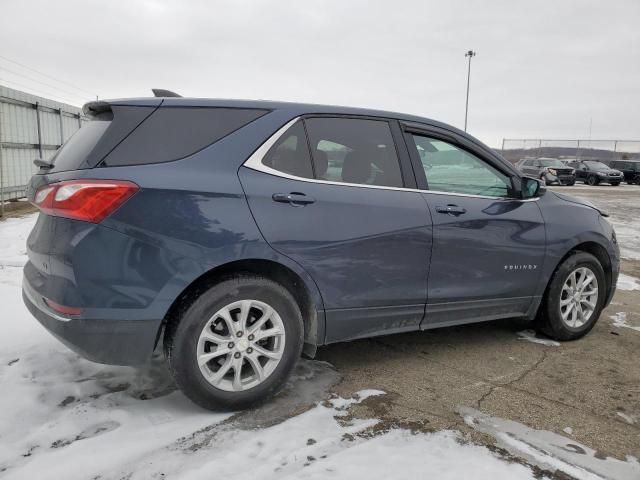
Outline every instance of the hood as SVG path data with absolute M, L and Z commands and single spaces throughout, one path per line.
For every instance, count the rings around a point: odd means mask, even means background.
M 597 211 L 604 217 L 608 217 L 609 215 L 608 213 L 587 200 L 562 193 L 555 191 L 551 192 L 562 200 L 580 205 L 586 206 L 591 208 Z

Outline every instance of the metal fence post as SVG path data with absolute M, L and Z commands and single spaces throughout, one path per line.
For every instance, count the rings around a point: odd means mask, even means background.
M 61 146 L 64 142 L 63 122 L 63 111 L 61 107 L 59 110 L 59 122 L 60 140 L 60 144 Z
M 4 217 L 5 212 L 4 197 L 4 178 L 3 155 L 3 118 L 3 107 L 2 109 L 3 102 L 0 101 L 0 217 Z
M 36 102 L 35 105 L 36 112 L 37 128 L 38 144 L 39 154 L 39 158 L 43 158 L 42 138 L 41 125 L 40 113 L 39 102 Z

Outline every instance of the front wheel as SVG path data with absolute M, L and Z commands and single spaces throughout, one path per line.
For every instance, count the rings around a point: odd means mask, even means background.
M 599 179 L 594 175 L 590 175 L 587 179 L 587 181 L 588 185 L 593 186 L 597 185 L 599 183 Z
M 605 274 L 600 262 L 591 254 L 584 252 L 576 252 L 565 260 L 554 273 L 536 318 L 537 328 L 545 334 L 557 340 L 573 340 L 583 337 L 593 328 L 599 317 L 604 305 L 606 294 Z
M 165 337 L 165 354 L 176 382 L 183 392 L 195 403 L 207 409 L 243 409 L 264 401 L 277 392 L 284 384 L 300 356 L 303 343 L 303 323 L 300 309 L 289 291 L 279 284 L 266 278 L 254 276 L 238 276 L 215 285 L 201 295 L 184 313 L 181 318 L 169 323 Z

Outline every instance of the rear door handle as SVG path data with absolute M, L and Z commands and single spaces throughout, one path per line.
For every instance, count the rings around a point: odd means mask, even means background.
M 280 193 L 276 193 L 272 195 L 272 199 L 277 202 L 288 203 L 294 206 L 303 206 L 307 204 L 311 204 L 315 202 L 315 199 L 302 193 L 297 192 L 293 192 L 288 194 Z
M 455 215 L 460 215 L 466 213 L 466 209 L 457 205 L 449 204 L 450 205 L 442 206 L 436 206 L 436 210 L 439 214 L 440 213 Z

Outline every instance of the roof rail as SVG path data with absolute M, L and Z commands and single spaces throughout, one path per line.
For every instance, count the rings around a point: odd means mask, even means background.
M 182 97 L 182 96 L 172 91 L 164 89 L 152 89 L 152 91 L 155 97 Z

